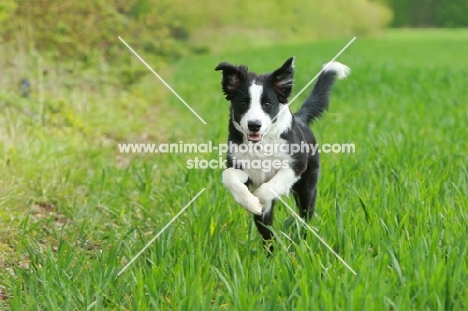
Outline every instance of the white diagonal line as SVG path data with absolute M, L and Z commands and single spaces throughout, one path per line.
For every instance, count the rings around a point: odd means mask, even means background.
M 203 188 L 187 205 L 182 208 L 180 212 L 169 221 L 167 225 L 158 232 L 155 237 L 148 242 L 139 253 L 132 258 L 127 264 L 117 275 L 117 277 L 121 275 L 141 254 L 166 230 L 190 205 L 207 189 Z
M 318 238 L 320 242 L 326 246 L 346 267 L 347 268 L 355 275 L 357 275 L 357 274 L 336 252 L 318 235 L 312 227 L 308 225 L 306 221 L 305 221 L 277 194 L 273 189 L 269 188 L 269 189 L 291 212 L 302 224 Z
M 329 65 L 337 59 L 351 44 L 355 41 L 356 37 L 353 37 L 335 56 L 331 61 L 327 63 L 327 65 L 322 68 L 316 75 L 306 84 L 296 96 L 292 98 L 288 104 L 288 106 L 293 102 L 313 83 L 323 71 L 327 69 Z
M 142 57 L 140 57 L 138 53 L 136 53 L 119 35 L 119 40 L 140 60 L 160 81 L 181 101 L 202 123 L 206 125 L 207 124 L 190 105 L 186 103 L 186 102 L 168 83 L 147 64 Z
M 331 61 L 327 63 L 327 65 L 322 68 L 305 86 L 301 89 L 301 91 L 296 94 L 289 102 L 286 106 L 282 108 L 279 112 L 272 120 L 272 122 L 274 122 L 282 112 L 289 108 L 290 105 L 316 80 L 323 71 L 327 69 L 329 65 L 337 59 L 351 44 L 355 41 L 356 37 L 353 37 L 335 56 Z

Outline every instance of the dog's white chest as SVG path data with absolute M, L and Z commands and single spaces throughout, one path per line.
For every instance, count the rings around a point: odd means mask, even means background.
M 289 168 L 292 163 L 292 158 L 287 150 L 288 146 L 284 140 L 278 141 L 266 141 L 255 144 L 248 144 L 250 148 L 246 151 L 241 148 L 230 153 L 233 160 L 234 167 L 241 167 L 243 171 L 247 173 L 252 183 L 252 188 L 256 189 L 263 184 L 268 181 L 281 169 Z

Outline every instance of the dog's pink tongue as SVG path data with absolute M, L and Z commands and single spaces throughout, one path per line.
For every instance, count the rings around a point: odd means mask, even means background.
M 257 141 L 261 139 L 261 135 L 259 134 L 250 134 L 249 137 L 249 139 L 253 141 Z

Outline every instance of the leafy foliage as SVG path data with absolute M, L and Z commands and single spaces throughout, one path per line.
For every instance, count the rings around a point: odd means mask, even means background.
M 31 1 L 8 0 L 0 5 L 0 19 L 9 20 L 0 31 L 3 40 L 7 42 L 15 42 L 19 48 L 28 51 L 32 49 L 44 52 L 58 60 L 88 61 L 102 57 L 108 60 L 118 61 L 126 48 L 116 38 L 120 36 L 146 56 L 156 56 L 161 61 L 171 59 L 187 53 L 191 48 L 193 52 L 205 52 L 210 48 L 218 44 L 213 38 L 205 37 L 205 42 L 201 45 L 190 48 L 186 43 L 190 36 L 207 29 L 215 29 L 222 34 L 225 28 L 246 29 L 264 29 L 274 32 L 276 40 L 288 41 L 295 40 L 309 41 L 314 39 L 347 35 L 367 35 L 376 33 L 390 22 L 391 14 L 389 10 L 379 3 L 366 0 L 337 0 L 324 2 L 319 0 L 279 1 L 260 1 L 234 0 L 216 1 L 202 0 L 198 1 L 186 0 L 143 0 L 131 1 L 113 0 L 109 1 L 101 0 L 65 1 L 43 0 Z
M 186 9 L 175 12 L 187 29 L 210 28 L 220 29 L 234 27 L 240 29 L 244 28 L 255 29 L 271 29 L 276 31 L 279 36 L 277 40 L 285 41 L 291 38 L 298 40 L 309 40 L 348 35 L 366 35 L 373 34 L 379 31 L 391 21 L 391 12 L 383 5 L 377 2 L 365 0 L 336 0 L 332 1 L 306 0 L 289 1 L 285 0 L 273 1 L 261 0 L 253 2 L 246 0 L 228 0 L 215 2 L 208 0 L 193 1 L 181 0 L 173 0 L 177 5 Z
M 177 22 L 173 17 L 173 11 L 168 1 L 139 0 L 135 3 L 117 0 L 109 1 L 100 0 L 96 1 L 67 1 L 40 0 L 36 1 L 15 1 L 15 10 L 9 10 L 9 17 L 10 23 L 0 31 L 5 41 L 12 41 L 16 39 L 17 46 L 28 51 L 32 48 L 42 52 L 47 52 L 56 59 L 60 60 L 71 59 L 75 61 L 88 61 L 96 56 L 102 56 L 106 59 L 113 60 L 118 59 L 125 47 L 118 40 L 119 35 L 130 44 L 144 53 L 165 57 L 181 55 L 182 50 L 172 35 L 177 27 Z
M 393 26 L 400 27 L 468 27 L 468 16 L 466 13 L 468 10 L 468 2 L 464 0 L 416 0 L 412 1 L 402 0 L 385 0 L 394 12 Z

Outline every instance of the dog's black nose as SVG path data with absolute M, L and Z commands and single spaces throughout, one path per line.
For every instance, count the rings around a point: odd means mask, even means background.
M 254 120 L 252 121 L 248 121 L 248 129 L 253 132 L 258 132 L 260 129 L 262 125 L 261 121 L 259 120 Z

